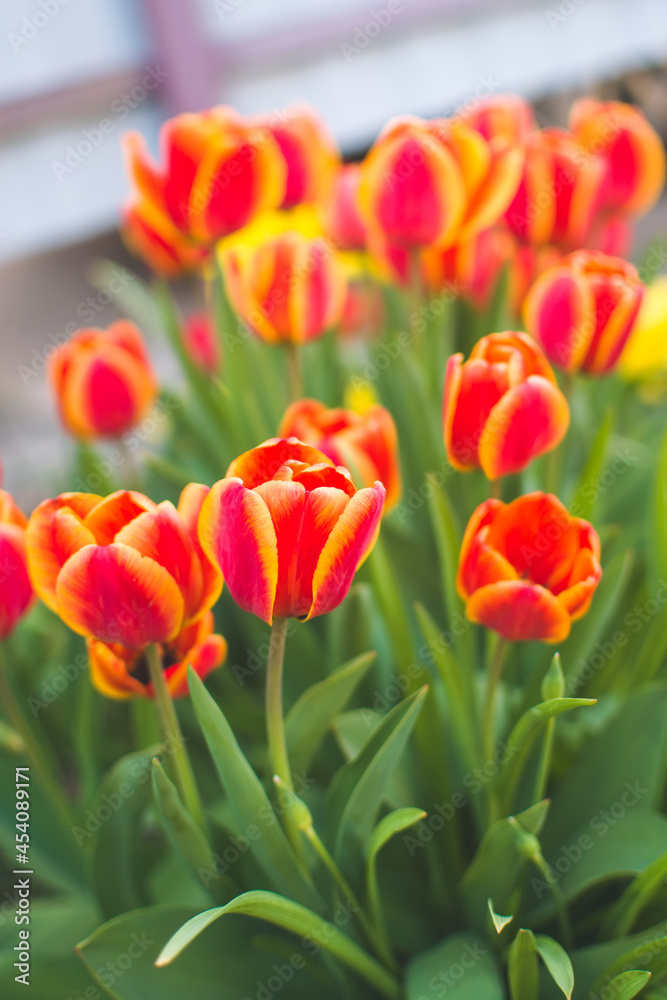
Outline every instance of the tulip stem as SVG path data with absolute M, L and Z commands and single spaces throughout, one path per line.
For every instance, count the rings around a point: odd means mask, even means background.
M 498 478 L 500 479 L 492 480 L 489 483 L 489 497 L 492 499 L 502 500 L 502 479 Z
M 289 342 L 286 347 L 288 383 L 289 387 L 290 402 L 294 402 L 302 397 L 303 393 L 303 383 L 301 359 L 300 349 L 299 345 Z
M 171 695 L 165 678 L 161 653 L 159 645 L 154 643 L 147 647 L 146 654 L 150 676 L 155 696 L 155 702 L 164 740 L 169 753 L 173 758 L 177 782 L 183 803 L 202 830 L 206 830 L 205 817 L 194 774 Z
M 494 744 L 495 728 L 494 723 L 495 719 L 496 695 L 506 656 L 508 645 L 504 638 L 499 637 L 490 660 L 488 674 L 483 716 L 482 744 L 484 756 L 484 762 L 493 761 L 495 748 Z M 496 811 L 497 801 L 492 781 L 489 785 L 489 804 L 491 815 L 491 821 L 497 819 Z

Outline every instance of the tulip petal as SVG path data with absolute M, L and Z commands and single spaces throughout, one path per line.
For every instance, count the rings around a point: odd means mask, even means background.
M 57 612 L 56 582 L 64 562 L 79 548 L 94 541 L 94 537 L 83 521 L 88 513 L 103 499 L 95 494 L 81 494 L 69 493 L 42 502 L 32 514 L 27 528 L 26 539 L 29 571 L 36 593 L 52 611 Z
M 562 642 L 570 632 L 570 617 L 560 601 L 543 587 L 517 580 L 496 583 L 483 587 L 472 594 L 466 605 L 466 614 L 469 620 L 495 630 L 508 641 L 535 640 L 551 643 Z
M 58 613 L 75 632 L 107 642 L 119 642 L 130 648 L 139 649 L 151 643 L 170 640 L 177 634 L 183 621 L 184 603 L 180 590 L 171 576 L 161 565 L 124 545 L 111 544 L 103 547 L 94 545 L 86 546 L 70 558 L 61 571 L 56 586 Z
M 273 478 L 280 468 L 290 460 L 304 463 L 309 466 L 321 464 L 332 465 L 331 461 L 317 449 L 292 438 L 285 439 L 273 438 L 237 457 L 230 465 L 225 478 L 237 477 L 242 480 L 245 487 L 250 490 L 264 482 Z
M 539 376 L 530 376 L 526 381 L 510 389 L 493 408 L 484 426 L 479 444 L 479 461 L 487 477 L 492 480 L 520 471 L 535 457 L 555 448 L 563 438 L 569 425 L 569 408 L 565 397 L 553 383 Z
M 273 613 L 274 617 L 289 617 L 307 613 L 310 603 L 304 613 L 298 609 L 296 574 L 306 499 L 306 490 L 304 486 L 289 480 L 271 480 L 256 487 L 254 491 L 266 504 L 274 527 L 277 542 L 278 576 Z
M 107 643 L 88 639 L 87 646 L 91 683 L 103 696 L 117 700 L 124 700 L 134 697 L 148 697 L 147 686 L 131 674 L 129 670 L 129 663 L 116 653 Z
M 181 661 L 165 670 L 165 676 L 170 693 L 173 698 L 186 697 L 189 691 L 188 680 L 188 667 L 192 667 L 199 678 L 203 680 L 210 673 L 224 662 L 227 654 L 227 642 L 221 635 L 212 634 L 192 647 Z
M 25 531 L 14 523 L 0 523 L 0 639 L 6 638 L 14 628 L 20 618 L 28 608 L 33 599 L 34 594 L 27 568 L 25 535 Z
M 357 568 L 367 554 L 375 539 L 382 513 L 386 492 L 381 483 L 376 483 L 374 487 L 359 490 L 349 501 L 330 534 L 321 553 L 313 577 L 313 601 L 308 618 L 328 612 L 338 606 L 347 594 Z
M 219 566 L 233 598 L 237 604 L 271 624 L 278 579 L 278 556 L 276 532 L 267 506 L 258 494 L 244 486 L 240 478 L 227 478 L 214 484 L 203 503 L 198 528 L 200 541 L 205 553 Z
M 201 608 L 209 608 L 213 606 L 220 595 L 223 585 L 223 579 L 218 566 L 209 559 L 202 549 L 197 530 L 199 518 L 204 501 L 209 491 L 209 487 L 201 484 L 190 483 L 182 491 L 178 501 L 177 511 L 187 530 L 199 556 L 203 577 L 203 588 L 201 602 Z
M 460 366 L 460 355 L 456 355 L 448 362 L 443 409 L 444 413 L 445 441 L 448 457 L 454 467 L 465 470 L 479 467 L 479 446 L 485 425 L 490 414 L 507 389 L 507 366 L 503 364 L 490 364 L 485 360 L 472 358 Z
M 456 585 L 457 591 L 463 600 L 467 600 L 472 590 L 467 586 L 468 572 L 468 562 L 471 550 L 477 536 L 486 526 L 492 525 L 501 511 L 505 509 L 505 505 L 499 499 L 491 498 L 483 503 L 473 512 L 465 531 L 461 546 Z
M 112 542 L 119 531 L 142 513 L 155 510 L 157 505 L 147 497 L 135 491 L 120 490 L 102 499 L 86 516 L 84 520 L 85 525 L 93 534 L 98 544 L 104 546 Z

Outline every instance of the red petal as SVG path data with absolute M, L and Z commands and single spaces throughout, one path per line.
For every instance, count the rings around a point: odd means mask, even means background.
M 545 588 L 520 581 L 506 581 L 492 584 L 475 591 L 466 604 L 466 615 L 472 621 L 493 629 L 509 641 L 536 640 L 551 643 L 564 641 L 570 630 L 570 617 L 561 603 Z

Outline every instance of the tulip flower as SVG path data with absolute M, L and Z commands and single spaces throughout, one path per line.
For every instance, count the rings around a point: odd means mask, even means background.
M 536 127 L 533 109 L 529 102 L 516 95 L 508 94 L 498 94 L 474 103 L 472 108 L 463 107 L 456 115 L 467 126 L 476 130 L 488 141 L 500 137 L 514 144 L 522 143 Z
M 202 680 L 225 660 L 228 646 L 222 636 L 213 634 L 214 615 L 209 611 L 196 621 L 182 629 L 171 642 L 163 644 L 161 650 L 165 680 L 172 698 L 184 697 L 188 692 L 187 677 L 187 667 L 191 666 Z M 94 686 L 105 696 L 119 700 L 133 697 L 154 698 L 155 693 L 149 674 L 145 651 L 128 648 L 118 643 L 107 643 L 94 639 L 88 639 L 87 644 L 91 677 Z
M 624 260 L 591 251 L 582 250 L 569 255 L 541 275 L 529 291 L 524 306 L 526 328 L 541 345 L 550 361 L 571 373 L 582 371 L 594 375 L 604 375 L 613 369 L 633 329 L 645 291 L 636 268 Z
M 287 210 L 300 203 L 322 201 L 329 196 L 340 158 L 336 144 L 321 117 L 306 104 L 287 108 L 283 112 L 256 116 L 249 119 L 249 123 L 269 132 L 276 142 L 287 167 L 284 197 L 279 207 Z
M 504 216 L 510 228 L 520 240 L 536 245 L 555 244 L 569 250 L 584 246 L 600 202 L 605 172 L 603 159 L 585 151 L 569 132 L 557 128 L 547 128 L 530 134 L 525 144 L 526 154 L 522 177 L 515 195 Z
M 327 215 L 327 234 L 337 250 L 364 250 L 367 245 L 367 234 L 365 225 L 358 208 L 358 195 L 361 178 L 361 169 L 359 163 L 344 164 L 337 173 Z
M 203 551 L 220 567 L 233 599 L 243 608 L 270 624 L 276 619 L 295 617 L 304 620 L 331 611 L 343 602 L 357 569 L 372 547 L 379 527 L 385 496 L 385 487 L 378 481 L 373 487 L 356 490 L 347 469 L 334 466 L 322 452 L 293 438 L 272 439 L 233 460 L 224 479 L 214 484 L 203 504 L 199 521 L 199 534 Z
M 287 169 L 278 144 L 269 131 L 245 120 L 232 108 L 221 106 L 204 112 L 180 114 L 165 123 L 161 130 L 162 168 L 156 166 L 148 155 L 143 137 L 137 133 L 129 133 L 124 138 L 125 151 L 135 192 L 130 209 L 144 219 L 149 219 L 151 230 L 160 234 L 167 223 L 196 244 L 208 247 L 216 240 L 243 227 L 259 212 L 276 208 L 282 203 L 285 193 Z
M 105 498 L 88 493 L 66 493 L 40 503 L 29 520 L 26 537 L 29 573 L 36 592 L 75 632 L 105 643 L 118 643 L 136 651 L 154 643 L 173 643 L 184 628 L 196 621 L 216 602 L 222 587 L 221 575 L 200 549 L 195 526 L 208 488 L 192 483 L 182 492 L 177 509 L 168 501 L 158 504 L 139 493 L 121 490 Z
M 144 261 L 159 276 L 168 279 L 174 279 L 200 268 L 209 255 L 210 249 L 195 242 L 181 232 L 167 216 L 155 208 L 154 204 L 144 201 L 126 207 L 122 212 L 121 234 L 129 250 Z
M 346 467 L 358 476 L 359 484 L 371 488 L 378 479 L 386 488 L 385 514 L 397 503 L 402 490 L 396 427 L 391 414 L 382 405 L 373 405 L 362 413 L 342 408 L 329 409 L 322 403 L 313 399 L 301 399 L 292 404 L 284 414 L 278 432 L 281 438 L 294 437 L 320 450 L 336 465 Z
M 558 387 L 554 373 L 540 349 L 530 337 L 520 331 L 489 334 L 476 344 L 468 361 L 464 363 L 462 354 L 450 356 L 446 372 L 443 406 L 444 439 L 448 457 L 453 466 L 462 472 L 481 467 L 490 480 L 522 470 L 535 458 L 555 448 L 565 435 L 569 422 L 569 407 Z
M 206 374 L 216 374 L 220 368 L 221 354 L 220 346 L 214 325 L 209 315 L 203 312 L 194 312 L 187 317 L 183 326 L 183 342 L 188 355 L 194 364 Z
M 227 248 L 221 252 L 221 263 L 231 304 L 241 318 L 262 339 L 270 343 L 300 344 L 317 338 L 340 319 L 345 304 L 346 280 L 342 265 L 329 244 L 322 238 L 309 239 L 297 232 L 286 232 L 258 246 L 244 244 Z
M 27 519 L 17 506 L 8 491 L 0 490 L 0 639 L 7 638 L 30 606 L 34 597 L 33 590 L 28 573 L 26 557 L 26 533 Z
M 126 319 L 114 323 L 106 330 L 91 328 L 81 330 L 53 354 L 49 362 L 49 374 L 55 391 L 62 423 L 71 434 L 84 439 L 121 435 L 143 419 L 155 401 L 157 388 L 141 335 L 136 327 Z
M 644 214 L 654 205 L 662 192 L 665 181 L 665 152 L 661 139 L 639 109 L 625 103 L 584 98 L 575 102 L 570 110 L 570 126 L 576 139 L 584 149 L 601 157 L 606 165 L 602 195 L 602 208 L 632 214 Z
M 515 241 L 506 229 L 494 228 L 483 231 L 465 242 L 458 243 L 446 250 L 427 249 L 421 255 L 421 267 L 427 289 L 436 294 L 446 288 L 466 298 L 479 310 L 488 306 L 502 270 L 513 258 L 515 251 Z
M 495 224 L 509 206 L 519 184 L 523 152 L 502 139 L 487 142 L 481 134 L 459 121 L 443 119 L 428 121 L 409 117 L 392 120 L 380 135 L 361 166 L 362 176 L 359 194 L 359 205 L 371 240 L 379 244 L 386 243 L 408 251 L 427 246 L 445 248 Z
M 600 542 L 597 534 L 589 523 L 571 515 L 554 495 L 536 492 L 520 497 L 507 505 L 493 498 L 479 506 L 470 519 L 462 544 L 457 580 L 457 590 L 465 602 L 467 619 L 493 629 L 509 641 L 536 640 L 548 643 L 562 642 L 570 633 L 571 623 L 586 614 L 602 574 L 600 563 Z

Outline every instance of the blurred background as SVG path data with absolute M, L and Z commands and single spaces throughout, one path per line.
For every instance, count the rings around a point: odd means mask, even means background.
M 348 158 L 361 155 L 390 116 L 405 112 L 427 116 L 450 113 L 470 99 L 512 90 L 534 101 L 540 124 L 565 124 L 570 101 L 584 92 L 639 103 L 663 138 L 667 138 L 667 3 L 663 0 L 374 0 L 69 0 L 0 0 L 0 449 L 6 484 L 28 510 L 51 490 L 71 446 L 59 428 L 43 369 L 51 347 L 81 326 L 107 326 L 118 314 L 117 303 L 133 282 L 127 267 L 143 273 L 124 249 L 114 227 L 128 190 L 118 140 L 127 128 L 143 131 L 155 153 L 160 122 L 172 114 L 227 102 L 245 113 L 276 109 L 297 101 L 308 101 L 321 111 Z M 639 226 L 636 253 L 667 230 L 666 199 Z M 118 261 L 118 268 L 101 288 L 90 285 L 91 264 L 101 257 Z M 163 377 L 172 378 L 168 357 L 157 348 L 156 364 Z

